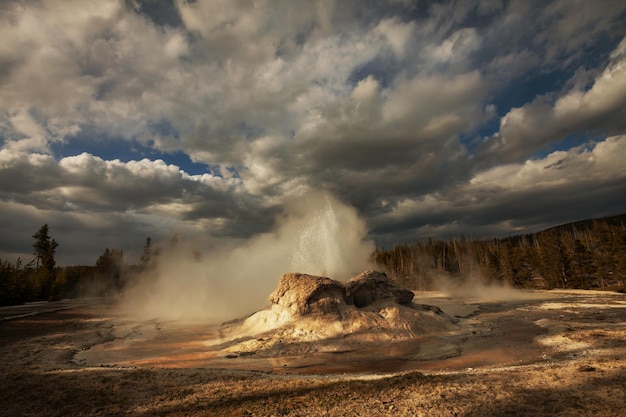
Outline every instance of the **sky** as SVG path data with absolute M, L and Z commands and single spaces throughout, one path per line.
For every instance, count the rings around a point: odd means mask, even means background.
M 32 259 L 32 236 L 45 222 L 58 243 L 58 264 L 93 264 L 106 247 L 123 249 L 129 262 L 137 261 L 146 237 L 162 242 L 176 234 L 205 247 L 249 240 L 275 229 L 289 201 L 323 192 L 353 208 L 366 227 L 366 237 L 380 247 L 432 237 L 498 237 L 534 231 L 571 221 L 626 212 L 626 2 L 615 0 L 499 1 L 301 0 L 97 0 L 3 0 L 0 9 L 0 259 Z

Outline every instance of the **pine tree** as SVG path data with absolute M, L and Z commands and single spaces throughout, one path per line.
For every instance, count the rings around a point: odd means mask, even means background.
M 44 224 L 33 236 L 34 241 L 33 245 L 35 258 L 36 267 L 32 279 L 32 283 L 35 290 L 35 296 L 39 299 L 48 299 L 50 295 L 50 290 L 55 279 L 55 253 L 58 243 L 50 237 L 48 225 Z
M 596 270 L 592 253 L 585 247 L 579 239 L 575 239 L 573 244 L 571 256 L 572 261 L 571 264 L 573 287 L 588 289 L 592 286 L 592 276 Z
M 36 263 L 36 267 L 37 271 L 41 267 L 47 270 L 53 270 L 56 263 L 54 257 L 56 249 L 58 246 L 57 242 L 49 236 L 49 229 L 47 224 L 45 224 L 32 236 L 34 240 L 33 246 Z
M 555 229 L 543 232 L 539 234 L 539 253 L 541 261 L 541 272 L 547 284 L 552 288 L 560 287 L 561 288 L 568 288 L 568 278 L 570 275 L 570 265 L 565 246 L 562 241 L 561 234 Z
M 103 254 L 97 259 L 95 268 L 96 278 L 107 292 L 110 290 L 117 291 L 123 287 L 124 283 L 124 255 L 122 249 L 112 249 L 106 248 Z
M 146 240 L 143 250 L 142 255 L 140 259 L 142 268 L 147 269 L 152 266 L 153 262 L 153 255 L 152 239 L 149 237 L 147 237 Z

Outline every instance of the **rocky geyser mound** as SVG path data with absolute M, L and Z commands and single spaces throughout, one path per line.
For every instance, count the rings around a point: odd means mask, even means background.
M 368 270 L 343 283 L 329 278 L 297 273 L 282 274 L 277 288 L 270 296 L 271 306 L 244 319 L 226 323 L 222 327 L 222 340 L 226 340 L 225 347 L 227 352 L 246 353 L 262 353 L 271 356 L 293 351 L 294 347 L 308 352 L 330 350 L 354 349 L 368 344 L 403 341 L 456 328 L 456 320 L 443 313 L 438 307 L 413 303 L 413 292 L 398 285 L 384 273 Z
M 281 276 L 278 287 L 269 297 L 274 309 L 288 311 L 294 317 L 320 314 L 325 315 L 340 315 L 349 306 L 362 309 L 378 302 L 391 302 L 395 304 L 409 305 L 414 297 L 413 291 L 400 287 L 383 273 L 374 271 L 367 271 L 352 278 L 345 283 L 333 280 L 329 278 L 297 273 L 288 273 Z

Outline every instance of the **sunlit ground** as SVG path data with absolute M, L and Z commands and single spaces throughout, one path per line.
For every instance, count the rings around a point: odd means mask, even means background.
M 463 300 L 444 293 L 418 293 L 415 302 L 439 305 L 447 314 L 459 317 L 460 330 L 448 334 L 426 335 L 415 339 L 415 346 L 377 346 L 367 351 L 316 354 L 312 356 L 268 358 L 241 357 L 225 358 L 215 342 L 219 337 L 216 326 L 152 320 L 135 323 L 105 304 L 0 322 L 0 352 L 3 358 L 0 380 L 1 415 L 442 415 L 621 415 L 626 399 L 626 296 L 614 293 L 569 291 L 565 292 L 528 292 L 515 299 L 473 298 Z M 428 358 L 419 356 L 426 350 Z

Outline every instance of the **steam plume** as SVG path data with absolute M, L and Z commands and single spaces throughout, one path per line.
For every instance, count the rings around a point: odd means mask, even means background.
M 268 296 L 277 284 L 279 276 L 286 272 L 299 272 L 344 279 L 371 267 L 370 258 L 375 248 L 373 243 L 365 238 L 367 230 L 365 224 L 358 216 L 355 209 L 344 204 L 327 193 L 313 193 L 287 203 L 284 212 L 277 220 L 274 230 L 234 246 L 213 249 L 198 260 L 190 256 L 191 248 L 182 244 L 176 250 L 161 256 L 157 270 L 143 277 L 139 284 L 128 290 L 121 303 L 125 309 L 147 318 L 188 319 L 220 321 L 251 313 L 267 305 Z

